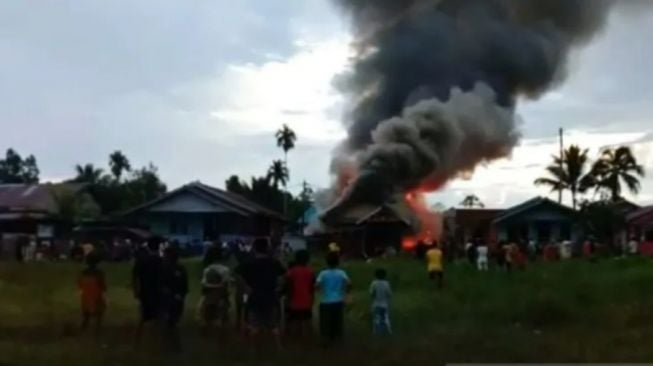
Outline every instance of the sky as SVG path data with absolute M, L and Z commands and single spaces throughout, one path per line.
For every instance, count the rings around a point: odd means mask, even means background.
M 136 167 L 153 162 L 170 189 L 195 180 L 222 187 L 225 179 L 234 173 L 244 178 L 265 173 L 272 160 L 284 157 L 275 142 L 274 132 L 285 122 L 298 133 L 298 145 L 290 154 L 291 190 L 297 191 L 303 179 L 316 188 L 329 186 L 330 151 L 345 137 L 341 111 L 345 102 L 335 89 L 331 80 L 348 67 L 350 37 L 347 22 L 329 0 L 184 0 L 4 0 L 0 5 L 0 150 L 12 147 L 22 154 L 36 155 L 43 180 L 61 180 L 73 176 L 75 164 L 92 163 L 106 168 L 109 153 L 121 149 Z M 590 149 L 592 157 L 603 147 L 628 143 L 650 172 L 636 201 L 643 204 L 653 203 L 653 69 L 649 66 L 653 55 L 653 11 L 646 8 L 621 7 L 612 12 L 608 26 L 590 45 L 572 55 L 567 81 L 537 100 L 523 101 L 518 108 L 523 138 L 511 157 L 478 168 L 470 178 L 451 181 L 443 191 L 428 196 L 430 201 L 453 207 L 468 194 L 477 194 L 488 207 L 506 207 L 549 192 L 532 184 L 557 150 L 557 129 L 565 128 L 565 144 L 575 143 Z

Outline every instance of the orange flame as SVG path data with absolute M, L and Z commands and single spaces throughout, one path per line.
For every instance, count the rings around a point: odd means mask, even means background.
M 402 240 L 402 248 L 405 250 L 413 250 L 421 241 L 427 245 L 432 245 L 436 243 L 440 237 L 442 229 L 442 224 L 440 214 L 429 209 L 423 192 L 419 190 L 406 193 L 405 198 L 406 203 L 414 213 L 420 222 L 420 231 L 410 236 L 404 237 Z

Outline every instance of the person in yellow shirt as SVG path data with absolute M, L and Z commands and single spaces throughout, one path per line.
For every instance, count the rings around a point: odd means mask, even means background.
M 331 242 L 328 246 L 328 252 L 330 253 L 334 253 L 338 255 L 339 255 L 341 250 L 339 246 L 336 242 Z
M 444 272 L 443 263 L 443 254 L 437 245 L 433 245 L 426 253 L 427 269 L 429 276 L 430 280 L 437 280 L 437 284 L 440 289 L 443 287 L 443 276 Z

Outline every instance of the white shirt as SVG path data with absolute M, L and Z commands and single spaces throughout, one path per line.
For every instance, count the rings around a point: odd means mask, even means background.
M 477 249 L 478 260 L 483 260 L 487 261 L 488 253 L 488 247 L 486 246 L 478 246 Z

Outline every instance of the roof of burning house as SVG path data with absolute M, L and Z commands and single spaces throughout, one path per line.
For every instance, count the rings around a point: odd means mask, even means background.
M 218 207 L 220 211 L 234 212 L 244 216 L 264 216 L 280 220 L 284 220 L 282 215 L 242 196 L 198 182 L 192 182 L 176 189 L 156 199 L 131 209 L 122 215 L 129 215 L 148 210 L 167 201 L 179 196 L 184 193 L 189 193 L 207 202 L 213 206 Z
M 0 184 L 0 211 L 9 212 L 39 212 L 51 214 L 56 214 L 59 209 L 57 198 L 58 192 L 64 192 L 77 193 L 86 186 L 83 184 L 65 183 L 59 184 L 53 184 L 47 183 L 45 184 Z
M 345 210 L 337 216 L 324 217 L 323 219 L 327 224 L 332 226 L 341 225 L 359 225 L 367 223 L 402 223 L 412 227 L 413 215 L 409 208 L 405 204 L 397 203 L 386 203 L 382 205 L 360 204 Z

